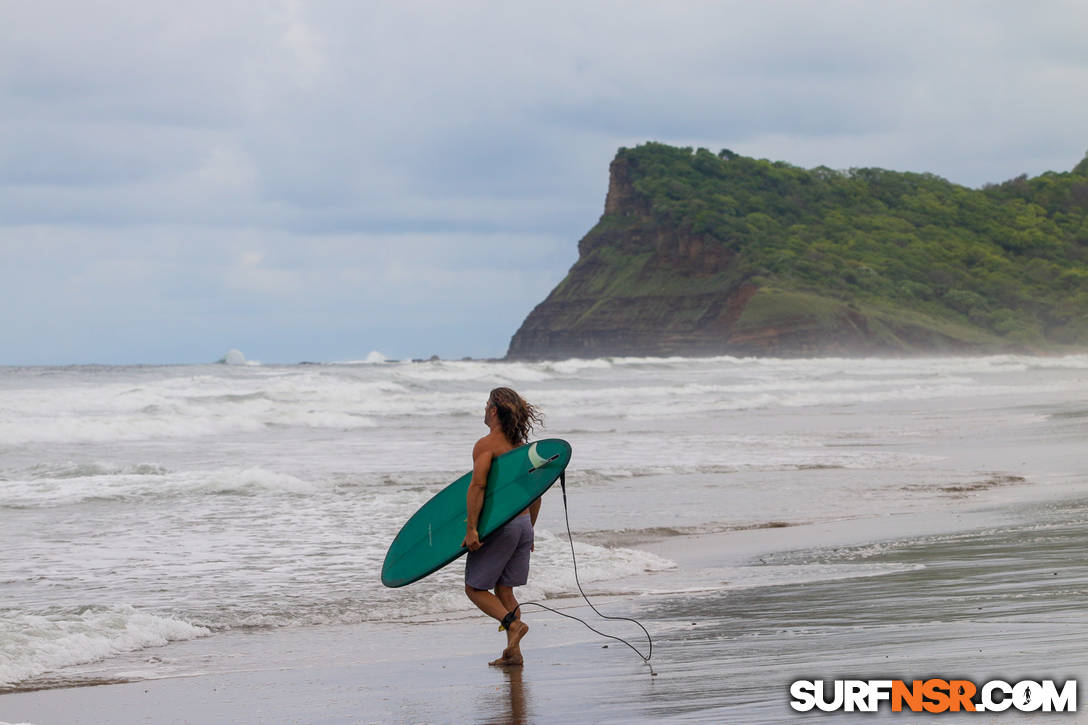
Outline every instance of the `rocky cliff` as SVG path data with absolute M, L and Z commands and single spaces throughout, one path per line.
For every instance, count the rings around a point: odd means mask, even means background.
M 528 316 L 511 340 L 507 358 L 518 359 L 613 356 L 732 355 L 775 356 L 975 352 L 1052 349 L 1088 343 L 1088 178 L 1086 163 L 1059 179 L 1066 191 L 1050 189 L 1063 223 L 1035 224 L 1054 215 L 1037 204 L 1035 183 L 1022 177 L 984 190 L 969 190 L 933 176 L 868 169 L 837 172 L 823 168 L 810 170 L 742 157 L 725 150 L 719 154 L 651 144 L 621 151 L 612 162 L 603 216 L 578 244 L 579 258 L 564 280 Z M 1041 283 L 1018 282 L 1015 291 L 1002 284 L 1002 276 L 1041 275 Z M 1051 277 L 1065 286 L 1061 295 L 1037 295 Z M 1001 211 L 989 219 L 987 206 Z

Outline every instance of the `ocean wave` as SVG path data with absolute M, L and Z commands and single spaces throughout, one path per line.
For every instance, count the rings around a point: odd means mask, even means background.
M 748 453 L 723 446 L 716 456 L 731 461 L 730 463 L 708 461 L 676 465 L 667 455 L 660 463 L 650 460 L 638 461 L 634 454 L 628 458 L 638 465 L 623 465 L 623 450 L 611 451 L 608 460 L 598 460 L 599 468 L 571 469 L 567 476 L 568 481 L 582 485 L 606 484 L 626 479 L 665 476 L 680 476 L 701 475 L 724 476 L 744 472 L 773 472 L 866 469 L 876 467 L 903 467 L 941 460 L 939 456 L 890 451 L 868 450 L 848 451 L 833 449 L 825 451 L 815 450 L 764 449 Z M 671 450 L 671 458 L 682 459 L 686 456 L 695 457 L 700 449 L 677 446 Z
M 12 474 L 17 476 L 22 475 L 32 479 L 58 479 L 79 478 L 115 475 L 160 476 L 169 473 L 167 469 L 157 464 L 147 463 L 128 465 L 115 464 L 106 462 L 90 462 L 84 463 L 70 462 L 58 463 L 39 464 Z
M 187 495 L 257 495 L 265 493 L 304 495 L 318 491 L 322 484 L 300 479 L 291 475 L 254 467 L 169 473 L 154 469 L 141 473 L 108 473 L 77 476 L 44 477 L 6 481 L 0 491 L 0 507 L 15 508 L 51 507 L 94 501 L 127 501 L 150 498 L 174 498 Z
M 0 610 L 0 691 L 14 688 L 19 682 L 63 667 L 99 661 L 118 654 L 166 644 L 173 641 L 189 640 L 208 635 L 210 631 L 181 620 L 146 613 L 129 606 L 58 609 L 37 613 Z
M 270 427 L 292 426 L 349 430 L 375 427 L 377 423 L 351 406 L 352 396 L 372 397 L 404 389 L 390 382 L 364 386 L 351 392 L 327 387 L 324 396 L 315 396 L 311 380 L 250 381 L 245 385 L 205 376 L 197 379 L 170 379 L 135 388 L 128 385 L 103 385 L 92 388 L 76 387 L 57 390 L 28 389 L 5 392 L 0 420 L 0 438 L 10 443 L 81 441 L 136 441 L 160 438 L 184 438 L 260 431 Z
M 542 364 L 544 371 L 555 373 L 559 375 L 566 376 L 574 375 L 586 370 L 606 370 L 612 367 L 614 363 L 610 358 L 598 358 L 596 359 L 571 359 Z
M 976 493 L 990 490 L 995 488 L 1022 485 L 1028 482 L 1024 476 L 1004 473 L 990 473 L 985 478 L 968 481 L 952 482 L 941 482 L 921 484 L 909 484 L 902 486 L 901 490 L 913 493 L 928 493 L 962 498 L 971 493 Z
M 1071 356 L 1053 357 L 1038 357 L 1028 358 L 1025 362 L 1029 370 L 1039 369 L 1040 370 L 1088 370 L 1088 355 L 1069 355 Z
M 639 585 L 627 591 L 617 591 L 616 594 L 640 594 L 663 595 L 694 594 L 784 586 L 794 586 L 802 584 L 895 575 L 922 570 L 926 566 L 919 563 L 910 564 L 896 563 L 840 563 L 832 564 L 807 563 L 803 564 L 766 564 L 693 570 L 685 570 L 683 582 L 673 583 L 666 578 L 662 580 L 644 580 L 630 583 Z
M 577 540 L 607 547 L 624 547 L 676 537 L 705 535 L 738 531 L 784 528 L 803 525 L 809 522 L 796 522 L 773 520 L 746 524 L 733 524 L 722 522 L 713 522 L 683 526 L 658 526 L 650 527 L 579 531 L 577 535 Z
M 44 464 L 5 472 L 0 490 L 0 507 L 19 509 L 62 506 L 91 502 L 148 500 L 215 495 L 258 496 L 306 495 L 353 495 L 352 491 L 372 491 L 376 501 L 396 503 L 403 494 L 418 504 L 468 471 L 440 467 L 395 471 L 374 471 L 303 477 L 258 466 L 173 471 L 154 463 L 128 464 L 70 462 L 61 464 Z M 741 473 L 865 469 L 881 466 L 909 466 L 936 460 L 934 456 L 871 449 L 821 448 L 804 447 L 791 437 L 738 437 L 684 440 L 651 458 L 637 437 L 595 454 L 596 468 L 568 468 L 567 480 L 573 487 L 592 488 L 640 478 L 704 476 L 723 477 Z M 413 512 L 396 509 L 391 515 L 408 515 Z
M 504 383 L 514 384 L 546 381 L 554 377 L 548 370 L 538 364 L 498 361 L 430 361 L 415 363 L 400 363 L 393 368 L 393 374 L 395 379 L 428 384 L 466 382 L 485 382 L 489 388 Z
M 842 406 L 889 402 L 917 402 L 948 398 L 972 398 L 1061 392 L 1067 389 L 1067 384 L 1008 385 L 979 383 L 964 377 L 937 380 L 927 379 L 832 381 L 807 380 L 747 383 L 731 385 L 689 384 L 595 388 L 590 390 L 576 389 L 549 389 L 536 399 L 550 409 L 575 409 L 588 407 L 602 411 L 614 411 L 617 416 L 632 420 L 650 420 L 682 416 L 707 415 L 753 410 Z
M 595 368 L 606 369 L 616 366 L 633 367 L 719 369 L 759 369 L 810 374 L 843 374 L 883 376 L 914 373 L 922 371 L 934 374 L 964 374 L 1004 372 L 1020 372 L 1031 369 L 1088 369 L 1088 355 L 1080 354 L 1048 357 L 1010 354 L 985 356 L 927 357 L 894 358 L 890 357 L 829 357 L 807 358 L 741 357 L 727 355 L 704 357 L 669 356 L 665 357 L 630 356 L 593 358 L 574 358 L 558 361 L 524 364 L 542 366 L 553 371 L 572 372 Z
M 153 371 L 126 381 L 114 370 L 106 381 L 93 376 L 48 382 L 39 375 L 32 386 L 0 390 L 0 438 L 7 446 L 34 443 L 133 441 L 237 434 L 244 435 L 291 427 L 353 431 L 425 418 L 478 416 L 486 390 L 497 385 L 514 385 L 547 411 L 585 410 L 591 414 L 637 421 L 688 416 L 712 416 L 747 410 L 786 409 L 1021 395 L 1043 395 L 1067 391 L 1068 384 L 1047 376 L 1025 384 L 1008 375 L 1029 370 L 1088 370 L 1088 355 L 1057 358 L 999 356 L 987 358 L 949 358 L 912 360 L 846 359 L 790 360 L 725 358 L 605 358 L 532 363 L 497 361 L 446 361 L 345 366 L 299 366 L 271 369 L 220 367 L 218 373 L 177 374 L 175 370 Z

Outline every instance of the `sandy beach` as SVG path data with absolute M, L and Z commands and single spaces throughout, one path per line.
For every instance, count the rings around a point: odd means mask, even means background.
M 795 679 L 960 677 L 979 682 L 991 679 L 1080 679 L 1082 698 L 1088 630 L 1083 601 L 1088 589 L 1088 564 L 1082 554 L 1088 499 L 1061 497 L 934 516 L 912 515 L 818 525 L 672 538 L 644 546 L 679 563 L 675 570 L 656 575 L 661 592 L 632 599 L 607 593 L 621 583 L 596 583 L 589 592 L 605 613 L 638 617 L 654 634 L 653 672 L 625 645 L 598 637 L 578 623 L 534 608 L 525 612 L 532 629 L 524 644 L 526 666 L 507 670 L 487 667 L 503 638 L 483 616 L 229 634 L 135 652 L 123 663 L 70 669 L 69 677 L 86 677 L 86 685 L 0 696 L 0 719 L 41 725 L 91 723 L 399 723 L 724 722 L 849 721 L 858 714 L 796 713 L 789 708 L 788 685 Z M 758 566 L 858 567 L 858 575 L 778 586 L 748 587 L 721 579 L 736 563 Z M 597 620 L 579 599 L 548 602 L 646 650 L 635 625 Z M 968 714 L 921 717 L 884 711 L 880 715 L 903 722 L 986 721 Z M 1000 722 L 1036 721 L 1057 715 L 1009 713 Z M 96 678 L 127 678 L 133 682 L 94 685 Z M 1085 722 L 1083 712 L 1060 716 L 1062 722 Z M 880 575 L 866 576 L 867 565 L 884 565 Z

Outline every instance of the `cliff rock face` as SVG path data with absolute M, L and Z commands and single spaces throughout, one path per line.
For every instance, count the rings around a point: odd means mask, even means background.
M 946 197 L 971 209 L 990 203 L 1015 225 L 1031 183 L 1020 178 L 988 191 L 968 190 L 932 176 L 870 170 L 808 170 L 741 157 L 726 150 L 718 155 L 652 144 L 631 150 L 622 149 L 610 166 L 610 181 L 602 218 L 579 242 L 579 258 L 564 280 L 529 314 L 510 342 L 508 359 L 557 359 L 566 357 L 708 355 L 817 356 L 821 355 L 982 352 L 1039 349 L 1049 341 L 1073 344 L 1088 343 L 1088 265 L 1066 280 L 1079 303 L 1056 300 L 1064 318 L 1037 305 L 1027 314 L 1022 299 L 998 300 L 996 294 L 1013 294 L 998 276 L 1041 255 L 1044 243 L 1015 232 L 991 241 L 994 214 L 977 214 L 990 227 L 961 229 L 963 250 L 944 240 L 932 216 L 952 217 Z M 1088 209 L 1078 201 L 1085 179 L 1069 179 L 1069 195 L 1054 197 L 1067 216 Z M 1088 258 L 1088 238 L 1081 242 L 1074 231 L 1061 259 Z M 980 272 L 980 258 L 997 271 Z M 926 253 L 944 255 L 930 265 Z
M 901 332 L 908 341 L 892 346 L 872 338 L 865 316 L 841 303 L 828 310 L 822 300 L 808 300 L 799 295 L 792 307 L 762 320 L 741 320 L 760 290 L 749 271 L 737 264 L 737 254 L 714 240 L 657 224 L 651 215 L 649 202 L 633 188 L 628 161 L 621 156 L 612 162 L 603 221 L 579 241 L 579 258 L 564 281 L 530 313 L 510 342 L 507 359 L 561 359 L 573 357 L 758 355 L 781 356 L 842 354 L 910 348 L 912 336 L 919 345 L 951 350 L 969 349 L 963 342 L 904 325 Z M 818 311 L 807 307 L 815 301 Z
M 655 227 L 651 216 L 649 202 L 633 188 L 628 161 L 620 155 L 610 165 L 610 182 L 605 204 L 605 224 L 599 224 L 579 242 L 579 259 L 563 282 L 534 309 L 511 340 L 508 358 L 548 358 L 644 355 L 716 354 L 724 350 L 736 321 L 756 288 L 730 275 L 734 254 L 720 245 L 689 235 Z M 673 289 L 653 290 L 647 283 L 664 276 L 676 281 Z M 627 290 L 604 290 L 617 277 L 626 277 Z

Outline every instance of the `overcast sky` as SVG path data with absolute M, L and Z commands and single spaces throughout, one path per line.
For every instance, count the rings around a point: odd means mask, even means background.
M 870 166 L 935 173 L 967 186 L 1075 166 L 1088 149 L 1088 5 L 1076 2 L 517 2 L 305 2 L 8 1 L 0 4 L 0 260 L 0 364 L 212 362 L 232 347 L 265 362 L 359 360 L 375 349 L 390 357 L 501 356 L 524 316 L 559 282 L 577 257 L 577 243 L 603 209 L 609 162 L 618 148 L 652 140 L 741 153 L 806 166 Z

